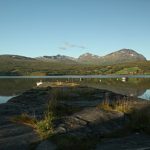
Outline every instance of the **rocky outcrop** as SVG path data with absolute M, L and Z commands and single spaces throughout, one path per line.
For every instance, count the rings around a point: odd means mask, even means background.
M 122 49 L 120 50 L 119 50 L 109 54 L 102 57 L 88 53 L 86 53 L 82 55 L 78 58 L 78 61 L 84 63 L 100 64 L 110 65 L 120 63 L 130 62 L 139 61 L 146 61 L 146 58 L 142 55 L 131 49 Z
M 48 149 L 49 150 L 55 150 L 57 146 L 48 140 L 41 142 L 39 137 L 34 130 L 28 126 L 22 124 L 14 123 L 11 120 L 12 117 L 19 115 L 23 113 L 27 113 L 32 116 L 34 115 L 37 119 L 41 119 L 46 108 L 46 106 L 52 95 L 51 95 L 53 88 L 49 87 L 43 88 L 32 89 L 18 96 L 13 98 L 5 104 L 0 104 L 0 150 L 27 150 L 31 149 L 42 150 Z M 84 87 L 76 87 L 78 92 L 78 96 L 76 93 L 71 93 L 67 96 L 70 98 L 65 101 L 74 100 L 79 101 L 84 101 L 83 96 L 84 94 L 86 100 L 82 106 L 78 105 L 79 109 L 73 113 L 63 116 L 59 118 L 54 121 L 54 134 L 59 136 L 64 135 L 69 135 L 77 137 L 95 137 L 102 138 L 113 131 L 116 131 L 124 127 L 127 118 L 125 117 L 124 113 L 117 112 L 113 111 L 108 112 L 100 109 L 96 107 L 96 103 L 92 107 L 88 102 L 86 106 L 86 101 L 90 101 L 90 97 L 94 100 L 100 99 L 101 100 L 104 98 L 105 94 L 110 96 L 111 98 L 115 98 L 115 96 L 122 96 L 108 91 L 95 89 Z M 68 106 L 64 101 L 61 101 L 61 105 L 65 106 L 65 109 L 76 107 L 78 106 L 70 103 Z M 65 87 L 65 90 L 71 89 Z M 99 150 L 99 144 L 96 149 Z M 88 89 L 88 94 L 86 93 Z
M 83 110 L 74 114 L 71 116 L 66 117 L 62 119 L 60 124 L 56 128 L 56 133 L 59 134 L 63 133 L 65 134 L 69 134 L 77 136 L 81 136 L 81 137 L 89 135 L 97 136 L 101 137 L 105 134 L 107 134 L 115 130 L 122 128 L 125 122 L 124 114 L 123 113 L 115 112 L 107 112 L 99 109 L 95 107 L 91 108 L 86 108 Z

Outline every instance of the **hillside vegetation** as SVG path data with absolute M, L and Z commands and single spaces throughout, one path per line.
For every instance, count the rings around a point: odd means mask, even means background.
M 111 65 L 91 64 L 71 63 L 66 62 L 64 61 L 60 62 L 54 61 L 46 61 L 20 56 L 5 55 L 1 55 L 0 58 L 0 75 L 37 75 L 41 76 L 48 75 L 78 75 L 83 74 L 81 75 L 92 74 L 140 74 L 150 74 L 150 61 L 141 61 L 135 62 L 123 63 Z

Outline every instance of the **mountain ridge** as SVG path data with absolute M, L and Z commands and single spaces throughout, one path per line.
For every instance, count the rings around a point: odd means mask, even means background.
M 104 56 L 101 56 L 93 54 L 88 52 L 81 55 L 77 58 L 72 57 L 63 55 L 49 56 L 45 56 L 41 57 L 41 60 L 45 58 L 48 58 L 46 59 L 50 61 L 53 60 L 68 60 L 73 61 L 78 63 L 91 64 L 107 64 L 105 65 L 120 63 L 128 62 L 141 61 L 145 61 L 147 60 L 143 55 L 138 53 L 135 51 L 131 49 L 122 49 L 111 53 Z
M 77 58 L 72 57 L 64 55 L 60 55 L 60 54 L 54 56 L 50 56 L 46 55 L 38 57 L 33 58 L 24 56 L 16 55 L 0 55 L 0 58 L 6 57 L 5 58 L 18 60 L 22 59 L 28 61 L 28 60 L 32 60 L 36 61 L 36 60 L 40 61 L 53 62 L 63 63 L 66 64 L 70 63 L 71 64 L 90 64 L 103 65 L 107 65 L 121 63 L 131 62 L 140 61 L 147 61 L 147 60 L 143 55 L 138 53 L 134 50 L 130 49 L 121 49 L 117 51 L 115 51 L 104 56 L 101 56 L 93 54 L 88 52 L 81 55 Z

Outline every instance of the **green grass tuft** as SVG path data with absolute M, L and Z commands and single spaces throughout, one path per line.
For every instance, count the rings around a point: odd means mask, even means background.
M 42 139 L 44 139 L 48 138 L 53 135 L 54 129 L 53 122 L 55 119 L 54 112 L 53 114 L 53 109 L 50 108 L 52 108 L 51 103 L 49 103 L 46 111 L 45 111 L 43 119 L 39 120 L 27 114 L 22 114 L 11 118 L 11 121 L 18 123 L 19 123 L 31 126 L 39 135 Z

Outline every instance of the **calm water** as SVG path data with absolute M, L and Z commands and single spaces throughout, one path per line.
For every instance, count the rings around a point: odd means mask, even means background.
M 36 82 L 41 80 L 44 82 L 48 81 L 49 82 L 57 81 L 57 80 L 61 81 L 65 81 L 76 82 L 84 86 L 86 86 L 98 89 L 103 89 L 111 91 L 117 93 L 129 96 L 138 97 L 144 99 L 150 100 L 150 76 L 127 76 L 129 77 L 126 81 L 122 81 L 122 76 L 61 76 L 41 77 L 2 77 L 1 75 L 0 80 L 0 103 L 4 103 L 8 101 L 11 98 L 22 93 L 23 92 L 34 87 L 36 87 Z

